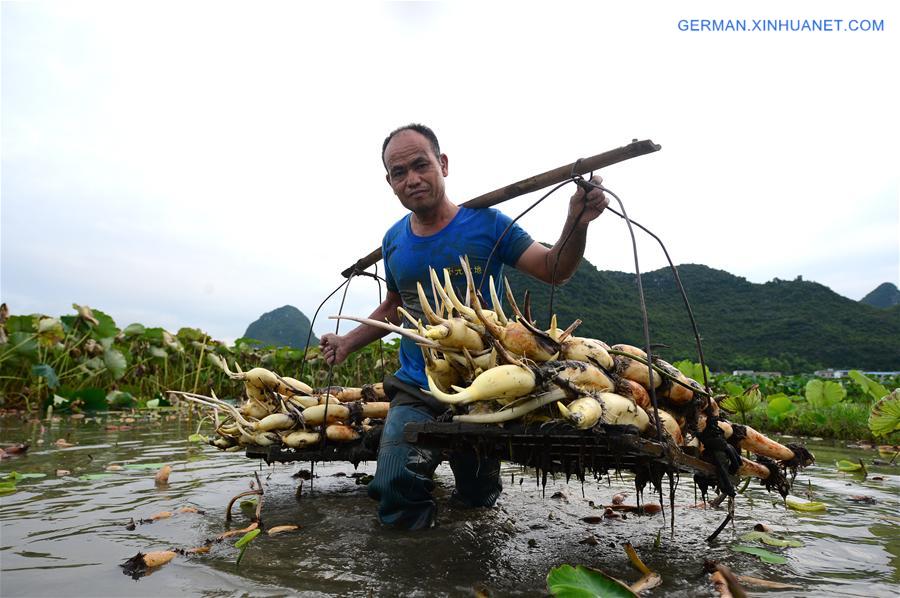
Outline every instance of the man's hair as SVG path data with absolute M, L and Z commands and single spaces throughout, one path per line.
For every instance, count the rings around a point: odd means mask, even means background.
M 438 140 L 432 129 L 422 124 L 414 123 L 400 127 L 391 132 L 384 140 L 382 148 L 382 159 L 383 165 L 387 168 L 384 157 L 386 148 L 389 143 L 394 136 L 403 131 L 410 130 L 418 133 L 424 136 L 430 143 L 433 151 L 436 158 L 440 159 L 441 152 Z

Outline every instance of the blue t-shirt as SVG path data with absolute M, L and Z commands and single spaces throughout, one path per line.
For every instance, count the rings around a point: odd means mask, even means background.
M 510 226 L 493 255 L 488 272 L 484 272 L 485 264 L 496 243 L 512 220 L 494 208 L 476 209 L 461 207 L 452 221 L 443 229 L 434 235 L 422 237 L 412 233 L 410 221 L 412 213 L 408 214 L 389 229 L 383 238 L 382 249 L 388 290 L 400 293 L 405 309 L 427 325 L 419 302 L 416 283 L 420 281 L 433 308 L 436 302 L 432 296 L 429 266 L 435 269 L 443 283 L 443 268 L 450 270 L 454 287 L 462 300 L 465 296 L 466 282 L 459 260 L 460 256 L 468 256 L 476 284 L 480 286 L 483 275 L 485 282 L 480 288 L 486 299 L 490 301 L 487 285 L 488 276 L 493 276 L 496 284 L 500 283 L 503 263 L 513 266 L 534 240 L 517 224 Z M 403 338 L 400 347 L 400 368 L 395 374 L 402 382 L 427 389 L 422 350 L 411 340 Z

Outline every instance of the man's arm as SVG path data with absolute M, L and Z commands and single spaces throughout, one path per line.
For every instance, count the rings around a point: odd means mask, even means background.
M 344 335 L 324 334 L 320 340 L 320 348 L 327 363 L 336 365 L 341 363 L 353 352 L 388 334 L 386 330 L 366 325 L 360 325 Z M 387 320 L 395 324 L 400 323 L 396 308 L 402 305 L 402 299 L 399 293 L 388 291 L 385 299 L 372 313 L 369 318 L 374 320 L 383 321 Z
M 593 189 L 587 194 L 579 187 L 570 200 L 568 215 L 559 239 L 550 249 L 535 241 L 520 257 L 514 267 L 546 283 L 564 284 L 573 275 L 584 253 L 586 242 L 586 235 L 589 223 L 598 217 L 608 205 L 608 198 L 598 189 Z M 602 183 L 602 177 L 596 176 L 590 181 L 598 186 Z

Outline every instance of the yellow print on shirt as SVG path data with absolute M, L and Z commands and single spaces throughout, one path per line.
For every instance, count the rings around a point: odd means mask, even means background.
M 451 276 L 463 276 L 464 272 L 461 266 L 457 265 L 458 266 L 451 266 L 443 268 L 448 271 Z M 477 265 L 472 266 L 471 270 L 473 274 L 480 274 L 484 271 L 481 265 L 475 264 Z

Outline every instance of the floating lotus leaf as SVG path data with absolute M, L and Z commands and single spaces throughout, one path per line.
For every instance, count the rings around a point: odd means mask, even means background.
M 754 531 L 743 535 L 739 538 L 743 541 L 754 541 L 758 540 L 768 545 L 779 547 L 798 547 L 803 546 L 803 542 L 796 540 L 789 540 L 776 538 L 765 532 L 759 531 Z
M 804 500 L 796 497 L 788 496 L 785 501 L 787 507 L 795 510 L 807 512 L 814 512 L 825 511 L 827 507 L 825 503 L 813 501 Z
M 859 471 L 863 469 L 863 465 L 860 463 L 855 463 L 848 460 L 840 460 L 835 462 L 836 466 L 839 471 L 846 472 L 854 472 Z
M 628 587 L 617 580 L 598 570 L 579 565 L 575 567 L 565 564 L 551 570 L 547 577 L 547 588 L 550 593 L 559 598 L 589 598 L 598 596 L 611 597 L 625 597 L 632 598 L 636 596 Z
M 43 478 L 47 475 L 43 473 L 22 473 L 13 471 L 4 475 L 3 478 L 9 480 L 17 481 L 22 479 L 39 478 Z
M 737 552 L 741 552 L 754 555 L 761 559 L 762 561 L 773 564 L 785 564 L 789 561 L 784 557 L 761 548 L 741 545 L 734 545 L 730 548 Z

